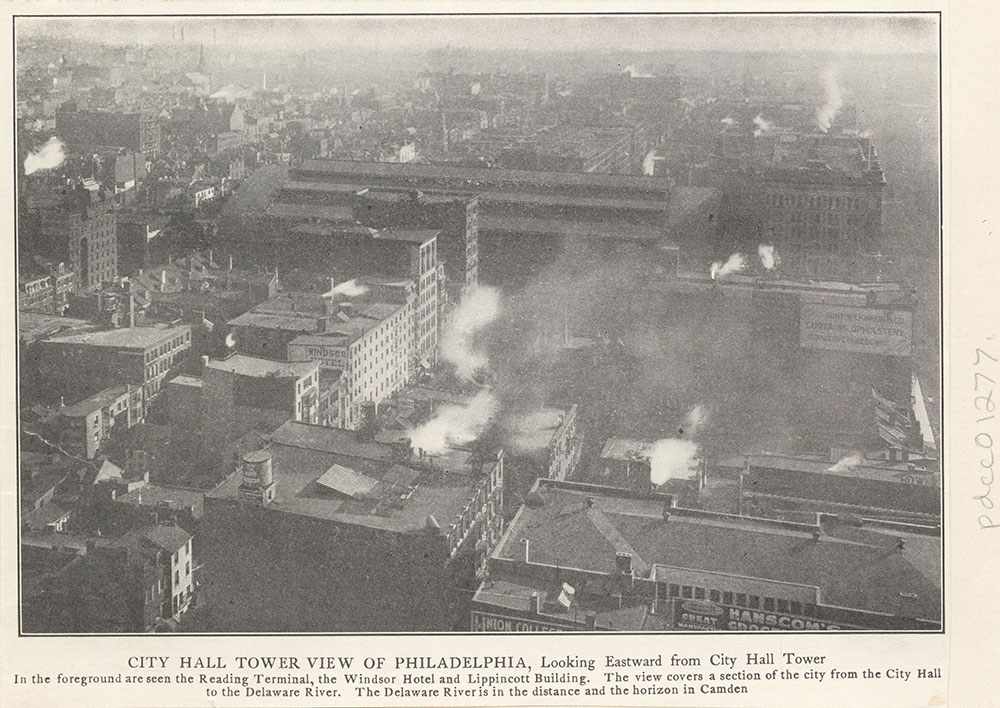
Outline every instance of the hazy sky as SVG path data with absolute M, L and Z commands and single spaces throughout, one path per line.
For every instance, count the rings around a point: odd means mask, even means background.
M 756 15 L 646 16 L 628 15 L 470 16 L 284 17 L 246 18 L 104 18 L 18 19 L 18 30 L 27 33 L 43 30 L 108 41 L 156 43 L 171 40 L 183 23 L 186 42 L 292 50 L 358 47 L 381 51 L 396 49 L 425 49 L 447 45 L 477 49 L 628 49 L 639 51 L 680 49 L 830 51 L 870 53 L 936 52 L 937 48 L 937 23 L 935 15 Z

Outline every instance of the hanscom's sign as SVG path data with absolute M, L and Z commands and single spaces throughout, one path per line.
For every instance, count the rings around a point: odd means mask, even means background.
M 675 629 L 706 631 L 835 631 L 843 629 L 857 629 L 859 626 L 840 623 L 833 623 L 809 617 L 773 611 L 764 611 L 721 604 L 709 601 L 674 598 L 673 608 Z
M 910 356 L 912 352 L 912 311 L 900 310 L 802 303 L 800 315 L 800 346 L 804 348 L 821 349 L 896 356 Z

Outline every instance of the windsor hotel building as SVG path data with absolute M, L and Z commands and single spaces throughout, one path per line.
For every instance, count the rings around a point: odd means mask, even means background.
M 577 631 L 772 631 L 939 630 L 941 615 L 939 540 L 933 528 L 871 523 L 853 527 L 830 515 L 817 515 L 816 524 L 785 522 L 675 507 L 671 495 L 638 493 L 607 487 L 539 479 L 490 558 L 487 577 L 472 600 L 471 631 L 496 632 Z

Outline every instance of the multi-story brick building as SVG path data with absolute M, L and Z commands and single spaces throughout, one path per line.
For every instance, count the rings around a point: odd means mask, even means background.
M 134 327 L 96 331 L 80 331 L 58 334 L 38 343 L 39 368 L 47 389 L 70 398 L 74 395 L 90 396 L 110 386 L 130 384 L 141 389 L 144 405 L 159 393 L 170 369 L 180 362 L 191 345 L 191 326 L 179 325 Z
M 76 452 L 92 460 L 116 430 L 125 430 L 142 421 L 143 413 L 141 389 L 125 384 L 105 389 L 76 403 L 60 408 L 42 422 L 50 434 L 50 439 L 57 441 L 65 449 Z
M 414 374 L 415 358 L 414 331 L 414 301 L 408 298 L 405 302 L 343 301 L 334 304 L 334 314 L 326 320 L 322 331 L 298 336 L 288 344 L 288 361 L 315 361 L 326 370 L 340 375 L 336 424 L 347 429 L 355 429 L 364 421 L 364 406 L 378 406 L 408 383 Z
M 385 282 L 411 280 L 416 284 L 413 323 L 413 335 L 415 363 L 429 368 L 437 362 L 439 322 L 439 282 L 443 277 L 443 268 L 439 267 L 437 251 L 437 230 L 368 229 L 355 223 L 331 224 L 306 222 L 277 234 L 255 252 L 260 258 L 291 267 L 314 263 L 315 272 L 328 275 L 333 268 L 345 279 L 357 277 Z M 268 330 L 269 337 L 258 350 L 245 349 L 240 350 L 275 358 L 284 358 L 288 344 L 297 334 L 318 332 L 320 318 L 326 314 L 324 307 L 319 306 L 316 296 L 307 294 L 314 303 L 292 306 L 283 306 L 280 300 L 295 299 L 290 294 L 263 304 L 230 322 L 240 347 L 241 334 L 261 336 Z
M 267 449 L 245 456 L 239 469 L 206 497 L 200 547 L 206 567 L 213 570 L 202 579 L 202 598 L 216 630 L 301 631 L 428 631 L 453 629 L 474 584 L 477 570 L 502 532 L 503 454 L 479 462 L 466 450 L 454 449 L 437 458 L 419 458 L 405 445 L 361 441 L 353 432 L 289 422 L 270 435 Z
M 362 190 L 353 204 L 354 216 L 360 222 L 379 229 L 440 229 L 437 240 L 438 259 L 444 267 L 444 292 L 438 294 L 443 306 L 448 302 L 456 304 L 467 294 L 475 290 L 478 285 L 478 239 L 479 205 L 477 196 L 469 197 L 424 194 L 418 191 L 407 193 Z
M 808 522 L 789 522 L 681 508 L 672 495 L 641 493 L 607 487 L 540 479 L 489 559 L 489 575 L 472 601 L 472 631 L 751 631 L 939 630 L 941 619 L 940 571 L 923 560 L 939 553 L 939 530 L 930 526 L 865 523 L 863 529 L 817 514 Z
M 319 364 L 310 361 L 286 362 L 234 353 L 222 359 L 206 362 L 200 378 L 181 374 L 167 383 L 171 427 L 192 441 L 200 441 L 207 452 L 217 452 L 250 429 L 274 430 L 287 420 L 316 424 L 319 418 Z
M 74 290 L 81 291 L 97 288 L 102 282 L 113 280 L 118 274 L 118 258 L 116 214 L 111 203 L 103 198 L 98 191 L 77 187 L 54 205 L 40 209 L 40 227 L 37 240 L 25 247 L 53 261 L 62 262 L 75 274 Z
M 72 149 L 80 151 L 91 151 L 96 148 L 113 147 L 121 147 L 144 154 L 148 158 L 156 156 L 160 150 L 161 134 L 156 114 L 151 111 L 125 112 L 78 110 L 71 109 L 58 111 L 56 116 L 57 132 Z
M 40 259 L 19 262 L 18 293 L 18 310 L 59 315 L 64 313 L 68 306 L 69 295 L 75 289 L 75 274 L 63 263 L 56 264 Z

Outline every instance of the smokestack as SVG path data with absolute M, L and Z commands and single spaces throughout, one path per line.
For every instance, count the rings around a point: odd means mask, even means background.
M 616 569 L 622 574 L 630 574 L 632 571 L 632 556 L 627 553 L 618 552 L 615 556 Z
M 160 275 L 160 280 L 161 286 L 166 284 L 166 276 L 167 274 L 165 269 L 162 269 Z
M 530 542 L 530 538 L 524 538 L 521 542 L 524 548 L 524 562 L 529 563 Z
M 230 271 L 233 270 L 233 257 L 230 253 L 228 260 L 228 268 Z
M 208 367 L 206 366 L 209 364 L 210 358 L 208 355 L 203 355 L 201 358 L 201 369 L 203 370 Z

